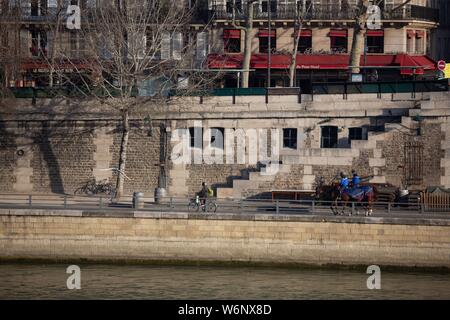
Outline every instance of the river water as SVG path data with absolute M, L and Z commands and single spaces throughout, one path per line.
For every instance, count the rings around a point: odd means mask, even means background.
M 68 290 L 66 282 L 70 274 L 66 273 L 67 264 L 0 264 L 0 299 L 174 299 L 385 299 L 450 299 L 450 273 L 429 272 L 381 271 L 381 290 L 369 290 L 366 283 L 369 276 L 364 270 L 348 270 L 293 268 L 234 267 L 215 267 L 135 265 L 97 265 L 93 264 L 79 265 L 81 270 L 81 290 Z

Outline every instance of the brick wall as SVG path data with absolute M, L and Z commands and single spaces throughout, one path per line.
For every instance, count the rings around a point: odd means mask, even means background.
M 385 265 L 415 267 L 450 267 L 450 226 L 446 224 L 437 226 L 412 224 L 367 223 L 302 221 L 290 216 L 268 218 L 255 216 L 233 220 L 229 218 L 205 219 L 171 212 L 164 217 L 151 217 L 152 213 L 136 213 L 134 218 L 81 217 L 82 211 L 51 212 L 54 216 L 35 216 L 25 210 L 8 213 L 0 210 L 0 259 L 31 259 L 35 258 L 56 260 L 67 259 L 73 261 L 82 260 L 134 261 L 169 260 L 276 263 L 280 264 L 297 263 L 321 265 L 328 264 L 357 265 Z
M 388 181 L 399 186 L 403 184 L 404 177 L 405 155 L 405 145 L 409 142 L 416 142 L 423 146 L 423 184 L 414 186 L 417 188 L 422 188 L 428 186 L 437 186 L 441 184 L 440 180 L 443 173 L 441 167 L 441 159 L 444 158 L 444 152 L 441 147 L 441 143 L 445 138 L 441 130 L 441 125 L 438 123 L 425 123 L 422 124 L 423 132 L 422 136 L 417 136 L 415 131 L 411 131 L 406 128 L 401 131 L 404 133 L 398 132 L 394 132 L 391 139 L 384 141 L 377 141 L 382 150 L 382 155 L 386 160 L 386 164 L 383 170 Z
M 30 128 L 29 135 L 33 140 L 31 167 L 33 172 L 30 181 L 33 186 L 33 192 L 42 193 L 72 193 L 79 187 L 92 177 L 92 169 L 95 165 L 93 158 L 93 153 L 95 149 L 93 142 L 94 129 L 95 124 L 87 122 L 75 123 L 40 122 L 36 127 Z
M 0 192 L 8 192 L 13 189 L 13 186 L 15 182 L 14 172 L 13 169 L 15 165 L 16 159 L 16 148 L 14 138 L 11 133 L 7 131 L 6 124 L 0 120 L 0 185 Z
M 143 192 L 153 195 L 154 190 L 158 185 L 160 157 L 160 132 L 159 123 L 153 124 L 152 129 L 147 128 L 141 123 L 134 123 L 130 132 L 127 152 L 126 167 L 125 171 L 130 180 L 125 179 L 124 184 L 124 190 L 125 194 L 131 194 L 136 191 Z M 118 168 L 121 137 L 121 133 L 118 127 L 113 132 L 113 145 L 109 148 L 112 155 L 112 166 Z
M 95 142 L 96 130 L 100 129 L 105 130 L 107 135 L 113 135 L 112 143 L 109 147 L 111 152 L 110 167 L 117 167 L 118 163 L 121 135 L 116 122 L 76 121 L 32 121 L 26 122 L 26 130 L 19 128 L 17 122 L 10 121 L 5 124 L 1 123 L 0 130 L 0 191 L 8 193 L 21 192 L 14 187 L 17 179 L 15 175 L 18 169 L 30 170 L 29 184 L 32 186 L 28 192 L 41 193 L 66 193 L 71 194 L 78 188 L 94 177 L 92 170 L 98 166 L 94 155 L 98 149 Z M 125 194 L 129 194 L 135 191 L 140 191 L 152 195 L 158 183 L 160 156 L 160 136 L 159 123 L 155 124 L 150 135 L 147 127 L 141 122 L 132 126 L 128 147 L 126 173 L 130 180 L 125 180 Z M 22 164 L 26 168 L 18 168 L 16 150 L 23 149 L 30 160 L 28 165 Z M 22 142 L 18 145 L 14 142 L 20 138 Z

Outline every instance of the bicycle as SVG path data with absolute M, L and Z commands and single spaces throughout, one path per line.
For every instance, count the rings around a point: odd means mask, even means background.
M 191 199 L 188 205 L 188 211 L 193 212 L 191 211 L 199 212 L 201 207 L 203 212 L 211 212 L 215 213 L 217 209 L 217 203 L 213 200 L 205 199 L 205 203 L 201 205 L 200 197 L 197 195 L 195 198 Z
M 88 181 L 84 185 L 77 189 L 76 189 L 74 193 L 75 195 L 80 194 L 94 195 L 95 194 L 103 194 L 108 195 L 115 194 L 115 188 L 112 183 L 107 181 L 106 179 L 101 181 L 97 183 L 95 179 L 92 179 Z

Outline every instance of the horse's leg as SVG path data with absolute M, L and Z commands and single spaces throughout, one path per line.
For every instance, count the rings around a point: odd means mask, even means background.
M 371 196 L 369 196 L 368 201 L 368 214 L 370 217 L 373 213 L 373 206 L 374 198 Z
M 350 200 L 345 196 L 343 196 L 342 199 L 343 200 L 342 209 L 341 215 L 345 215 L 345 211 L 348 204 L 348 200 Z
M 336 197 L 334 201 L 333 203 L 332 201 L 331 208 L 334 215 L 338 215 L 338 204 L 337 206 L 338 197 Z

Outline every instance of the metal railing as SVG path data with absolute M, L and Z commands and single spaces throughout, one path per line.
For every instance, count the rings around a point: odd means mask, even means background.
M 292 20 L 297 18 L 298 14 L 303 14 L 305 20 L 354 20 L 355 16 L 355 8 L 348 6 L 341 6 L 337 3 L 323 4 L 325 5 L 316 4 L 309 10 L 302 13 L 303 8 L 293 4 L 278 3 L 271 7 L 271 19 L 278 20 Z M 439 22 L 439 11 L 433 8 L 414 5 L 406 5 L 405 7 L 392 11 L 392 7 L 386 6 L 386 8 L 382 8 L 382 19 L 387 20 L 419 20 Z M 233 12 L 231 6 L 221 5 L 213 5 L 209 13 L 210 19 L 227 20 L 233 19 Z M 256 20 L 264 20 L 268 18 L 268 9 L 257 5 L 254 10 L 254 14 L 253 18 Z M 245 6 L 234 11 L 235 19 L 240 20 L 244 20 L 248 14 Z
M 127 210 L 162 212 L 191 212 L 188 207 L 191 199 L 185 198 L 170 197 L 162 198 L 157 204 L 151 199 L 140 199 L 141 205 L 133 208 L 134 200 L 123 200 L 116 203 L 106 196 L 86 196 L 78 197 L 65 195 L 57 196 L 35 195 L 0 195 L 0 208 L 19 209 L 64 210 Z M 335 212 L 330 208 L 335 205 L 335 201 L 311 200 L 296 200 L 248 199 L 226 200 L 210 198 L 208 200 L 215 201 L 218 207 L 215 213 L 264 214 L 289 214 L 312 215 L 326 215 L 333 216 Z M 396 216 L 434 214 L 443 214 L 450 219 L 450 208 L 431 208 L 421 202 L 417 203 L 393 202 L 373 202 L 373 215 L 387 215 Z M 345 210 L 345 215 L 365 215 L 366 202 L 349 202 Z M 339 200 L 337 209 L 340 214 L 344 203 Z M 198 213 L 207 214 L 212 214 L 199 209 Z

